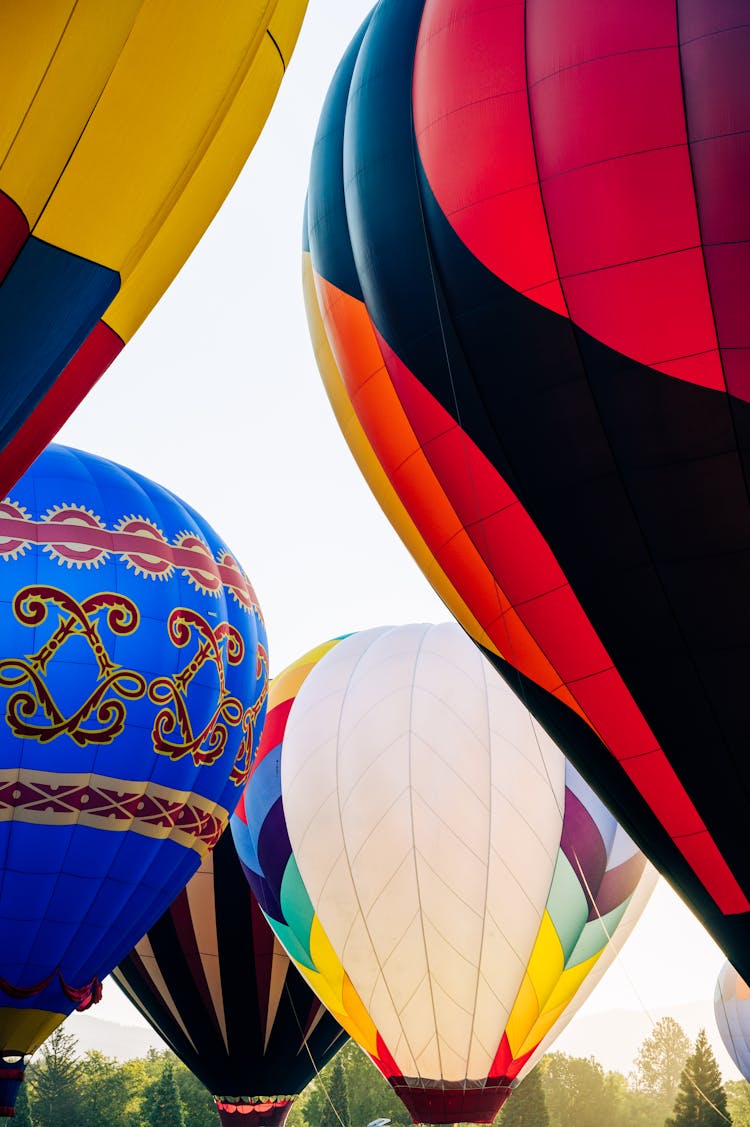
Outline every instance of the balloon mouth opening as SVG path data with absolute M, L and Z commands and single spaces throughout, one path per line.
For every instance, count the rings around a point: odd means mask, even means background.
M 277 1095 L 273 1096 L 250 1097 L 230 1096 L 213 1096 L 222 1127 L 239 1127 L 243 1123 L 257 1127 L 283 1127 L 295 1097 Z
M 393 1077 L 389 1081 L 411 1115 L 414 1123 L 439 1125 L 461 1123 L 487 1124 L 491 1123 L 517 1083 L 504 1078 L 491 1078 L 480 1081 L 431 1081 L 417 1078 Z

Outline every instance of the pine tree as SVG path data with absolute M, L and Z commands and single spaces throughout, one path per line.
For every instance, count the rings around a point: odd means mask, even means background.
M 539 1070 L 535 1067 L 531 1072 L 514 1091 L 502 1111 L 499 1121 L 500 1127 L 549 1127 L 549 1115 Z
M 336 1110 L 344 1127 L 350 1127 L 350 1117 L 346 1076 L 340 1054 L 334 1059 L 328 1089 L 328 1093 L 331 1103 Z
M 13 1123 L 14 1127 L 33 1127 L 30 1109 L 27 1083 L 23 1082 L 19 1089 L 15 1107 L 15 1115 Z
M 160 1077 L 149 1085 L 145 1092 L 141 1109 L 141 1113 L 148 1127 L 185 1127 L 184 1111 L 175 1080 L 172 1060 L 165 1061 Z
M 40 1060 L 34 1060 L 27 1069 L 26 1076 L 31 1088 L 34 1112 L 34 1120 L 38 1127 L 79 1127 L 81 1116 L 81 1061 L 77 1059 L 77 1040 L 60 1025 L 49 1037 L 40 1051 Z
M 666 1121 L 665 1127 L 723 1127 L 732 1122 L 727 1110 L 727 1101 L 718 1064 L 709 1044 L 705 1030 L 700 1029 L 693 1053 L 688 1057 L 681 1076 L 672 1117 Z

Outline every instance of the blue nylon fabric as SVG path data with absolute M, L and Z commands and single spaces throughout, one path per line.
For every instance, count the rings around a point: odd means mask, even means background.
M 227 743 L 214 764 L 197 764 L 189 751 L 174 759 L 154 751 L 154 718 L 168 706 L 149 699 L 147 690 L 138 700 L 124 700 L 127 713 L 123 730 L 107 742 L 80 744 L 67 732 L 45 741 L 51 721 L 40 706 L 20 713 L 39 734 L 19 737 L 8 726 L 10 703 L 19 690 L 32 691 L 30 678 L 11 686 L 7 680 L 27 667 L 69 612 L 49 602 L 45 620 L 29 627 L 13 613 L 14 595 L 25 587 L 56 588 L 81 603 L 94 593 L 113 592 L 132 601 L 142 617 L 134 632 L 117 635 L 103 613 L 90 615 L 105 651 L 114 663 L 146 678 L 175 676 L 199 654 L 200 640 L 193 629 L 181 648 L 170 639 L 166 621 L 174 607 L 194 612 L 213 628 L 225 620 L 240 633 L 245 658 L 234 666 L 224 661 L 227 692 L 246 708 L 262 698 L 268 665 L 257 668 L 258 646 L 266 647 L 265 629 L 257 611 L 247 611 L 224 587 L 218 597 L 199 590 L 179 568 L 164 580 L 140 573 L 114 550 L 92 567 L 80 566 L 36 544 L 26 545 L 13 560 L 14 544 L 6 529 L 0 531 L 0 612 L 4 626 L 0 654 L 0 780 L 16 768 L 37 773 L 50 785 L 86 784 L 90 773 L 112 781 L 113 801 L 145 779 L 169 789 L 177 803 L 195 793 L 197 804 L 210 814 L 215 804 L 232 813 L 242 787 L 229 778 L 242 739 L 242 725 L 226 723 Z M 95 975 L 102 979 L 160 915 L 198 867 L 201 855 L 182 840 L 158 839 L 134 830 L 112 830 L 103 817 L 87 825 L 45 824 L 45 801 L 35 805 L 32 822 L 14 806 L 12 818 L 0 784 L 0 975 L 16 986 L 33 986 L 58 968 L 69 986 L 84 987 Z M 135 517 L 151 521 L 170 545 L 185 532 L 205 542 L 215 560 L 228 549 L 201 517 L 165 489 L 110 462 L 58 446 L 50 446 L 12 490 L 10 501 L 26 513 L 30 536 L 38 523 L 63 508 L 79 506 L 81 520 L 93 513 L 110 534 L 123 520 Z M 63 641 L 44 666 L 43 679 L 62 715 L 68 718 L 103 681 L 91 643 L 80 633 Z M 194 734 L 198 734 L 214 715 L 219 697 L 219 675 L 215 665 L 206 660 L 182 693 Z M 41 993 L 23 1001 L 0 992 L 0 1006 L 36 1008 L 65 1013 L 73 1008 L 56 979 Z M 253 730 L 251 755 L 257 746 L 266 709 L 263 703 Z M 94 731 L 103 724 L 94 711 L 79 727 Z M 111 687 L 104 700 L 121 699 Z M 4 664 L 11 658 L 26 666 Z
M 0 286 L 0 447 L 8 443 L 44 396 L 111 303 L 120 288 L 120 277 L 117 272 L 30 236 Z

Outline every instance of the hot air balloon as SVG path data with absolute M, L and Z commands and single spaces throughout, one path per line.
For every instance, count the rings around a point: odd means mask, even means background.
M 417 1122 L 490 1122 L 510 1091 L 564 1026 L 607 964 L 630 931 L 653 888 L 656 874 L 617 823 L 456 623 L 371 629 L 328 643 L 302 658 L 272 681 L 267 722 L 245 792 L 230 824 L 247 877 L 275 932 L 327 1007 L 377 1064 Z
M 724 1046 L 738 1069 L 747 1080 L 750 1075 L 750 989 L 729 962 L 725 962 L 717 979 L 714 997 L 714 1010 L 717 1024 Z
M 134 333 L 188 257 L 232 185 L 264 125 L 296 41 L 307 0 L 228 0 L 218 8 L 191 0 L 176 7 L 153 0 L 123 0 L 116 5 L 65 1 L 38 5 L 9 0 L 0 17 L 0 241 L 0 496 L 43 448 Z
M 390 517 L 448 605 L 750 981 L 750 866 L 743 829 L 748 817 L 745 691 L 750 675 L 750 511 L 748 493 L 750 256 L 745 203 L 750 137 L 750 6 L 706 0 L 593 5 L 577 1 L 490 5 L 469 0 L 380 0 L 341 62 L 323 110 L 312 160 L 306 228 L 308 308 L 328 390 L 356 456 Z
M 267 679 L 266 634 L 252 585 L 226 546 L 201 517 L 167 490 L 111 462 L 61 446 L 50 446 L 0 505 L 0 599 L 4 609 L 0 667 L 0 1114 L 10 1117 L 25 1055 L 33 1052 L 74 1007 L 84 1008 L 100 996 L 100 983 L 171 902 L 218 840 L 243 785 L 265 714 Z
M 221 1122 L 229 1127 L 241 1122 L 282 1127 L 296 1096 L 346 1041 L 346 1034 L 308 987 L 273 934 L 245 879 L 230 833 L 225 833 L 187 886 L 113 973 L 114 979 L 168 1045 L 214 1095 Z

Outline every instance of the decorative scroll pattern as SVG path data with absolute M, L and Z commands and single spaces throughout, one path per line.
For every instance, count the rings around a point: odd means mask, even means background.
M 255 728 L 267 700 L 269 683 L 268 674 L 268 654 L 266 648 L 259 643 L 257 652 L 256 671 L 256 679 L 262 682 L 262 691 L 257 701 L 243 712 L 242 725 L 243 735 L 230 776 L 235 785 L 239 787 L 244 787 L 250 771 L 254 738 Z
M 112 661 L 101 638 L 98 616 L 103 616 L 110 631 L 117 636 L 132 635 L 139 625 L 139 611 L 130 599 L 112 592 L 96 593 L 79 602 L 66 592 L 50 586 L 37 585 L 24 588 L 17 593 L 13 602 L 13 612 L 20 623 L 32 627 L 44 624 L 51 606 L 59 610 L 59 623 L 43 646 L 36 653 L 20 658 L 8 658 L 0 661 L 0 686 L 16 689 L 7 703 L 6 720 L 14 735 L 48 742 L 65 733 L 79 746 L 109 743 L 123 731 L 127 714 L 125 701 L 141 698 L 146 690 L 146 680 L 139 672 L 122 668 Z M 65 716 L 55 700 L 45 678 L 50 662 L 58 651 L 72 638 L 81 638 L 86 641 L 96 661 L 98 675 L 92 688 L 80 706 L 69 716 Z M 39 718 L 39 708 L 47 719 L 43 723 Z M 94 726 L 84 726 L 93 718 Z
M 51 780 L 48 771 L 14 770 L 0 773 L 0 821 L 11 820 L 53 825 L 78 824 L 115 831 L 128 831 L 154 838 L 170 838 L 180 844 L 196 850 L 204 857 L 216 844 L 226 823 L 227 810 L 206 800 L 202 806 L 195 796 L 187 792 L 174 790 L 151 782 L 131 782 L 94 774 L 56 776 Z
M 185 607 L 173 610 L 166 625 L 170 642 L 181 650 L 194 641 L 195 650 L 186 666 L 173 677 L 157 676 L 149 684 L 141 673 L 114 663 L 99 630 L 103 621 L 114 636 L 133 635 L 141 621 L 137 606 L 125 596 L 111 592 L 94 593 L 79 602 L 68 593 L 47 585 L 30 585 L 17 592 L 12 605 L 16 618 L 30 628 L 44 624 L 52 607 L 58 610 L 58 623 L 40 649 L 31 655 L 0 660 L 0 687 L 14 689 L 6 707 L 6 720 L 14 735 L 46 743 L 66 733 L 78 746 L 110 744 L 124 729 L 127 717 L 126 703 L 147 696 L 159 709 L 152 726 L 152 750 L 176 761 L 189 754 L 196 766 L 213 764 L 225 751 L 230 728 L 241 727 L 243 733 L 230 777 L 237 787 L 246 780 L 253 740 L 254 727 L 266 698 L 267 678 L 260 699 L 244 711 L 242 701 L 230 693 L 226 681 L 227 667 L 240 665 L 245 657 L 245 646 L 240 632 L 226 621 L 213 626 L 196 611 Z M 55 655 L 72 639 L 84 640 L 92 653 L 97 670 L 80 663 L 82 676 L 88 667 L 93 681 L 81 704 L 68 716 L 58 705 L 46 677 Z M 194 731 L 188 706 L 190 683 L 207 663 L 214 667 L 219 688 L 214 710 L 198 732 Z M 260 648 L 256 676 L 268 670 L 266 652 Z
M 22 557 L 33 545 L 38 545 L 54 559 L 70 568 L 96 568 L 111 556 L 117 556 L 138 575 L 152 579 L 169 580 L 178 572 L 203 594 L 217 597 L 225 588 L 240 606 L 262 619 L 256 595 L 247 576 L 228 551 L 224 550 L 215 559 L 204 540 L 192 531 L 179 532 L 170 542 L 164 532 L 147 518 L 131 515 L 121 518 L 110 531 L 101 518 L 91 510 L 72 504 L 50 508 L 39 520 L 32 519 L 24 507 L 6 498 L 0 505 L 0 559 L 7 560 Z

